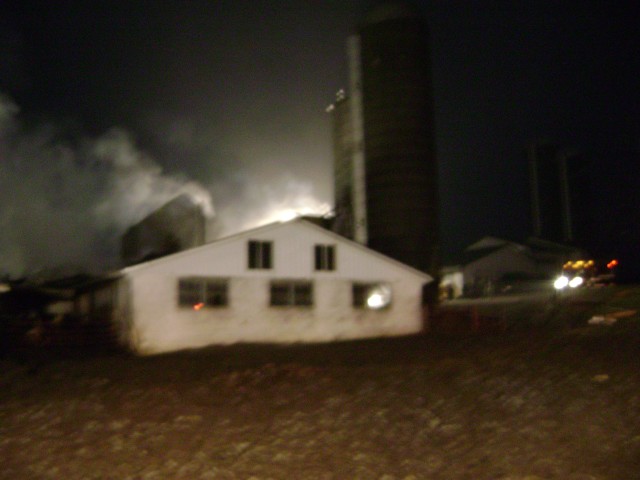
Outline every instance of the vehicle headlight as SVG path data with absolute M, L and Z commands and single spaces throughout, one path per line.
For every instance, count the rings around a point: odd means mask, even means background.
M 576 276 L 569 281 L 568 285 L 572 288 L 576 288 L 583 284 L 584 281 L 582 277 L 580 276 Z
M 567 287 L 570 283 L 568 277 L 562 275 L 555 280 L 553 285 L 556 290 L 561 290 Z

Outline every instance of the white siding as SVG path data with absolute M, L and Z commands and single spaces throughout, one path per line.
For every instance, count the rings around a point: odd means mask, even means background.
M 314 342 L 417 333 L 422 326 L 421 289 L 429 277 L 353 243 L 305 223 L 293 222 L 261 229 L 122 271 L 128 280 L 131 305 L 128 321 L 132 321 L 129 335 L 132 347 L 142 353 L 153 353 L 218 344 L 241 342 Z M 178 306 L 178 278 L 188 276 L 229 278 L 229 303 L 228 307 L 204 308 L 198 311 Z M 305 279 L 313 282 L 314 307 L 273 307 L 269 305 L 271 279 Z M 355 281 L 389 282 L 394 296 L 390 308 L 377 311 L 353 309 L 351 284 Z M 273 241 L 273 270 L 250 270 L 247 265 L 247 240 Z M 314 244 L 332 244 L 336 246 L 336 271 L 314 271 Z
M 213 274 L 220 276 L 244 276 L 272 278 L 310 278 L 314 276 L 339 277 L 366 280 L 381 278 L 408 276 L 420 277 L 418 273 L 412 273 L 410 268 L 381 256 L 352 242 L 345 241 L 336 236 L 326 234 L 316 227 L 304 228 L 304 224 L 293 222 L 274 226 L 281 228 L 259 229 L 253 234 L 251 232 L 167 257 L 155 262 L 148 266 L 144 265 L 123 270 L 134 274 L 141 270 L 151 269 L 157 274 L 165 272 L 205 276 Z M 273 241 L 273 268 L 268 270 L 248 269 L 248 240 Z M 332 272 L 314 271 L 314 262 L 313 249 L 315 244 L 336 244 L 336 270 Z M 423 275 L 422 282 L 428 281 L 429 277 Z
M 514 272 L 521 272 L 531 274 L 535 273 L 536 267 L 532 259 L 525 254 L 523 250 L 512 246 L 509 246 L 492 253 L 469 264 L 464 269 L 464 277 L 465 283 L 471 283 L 475 280 L 480 279 L 487 279 L 494 282 L 499 280 L 504 274 Z

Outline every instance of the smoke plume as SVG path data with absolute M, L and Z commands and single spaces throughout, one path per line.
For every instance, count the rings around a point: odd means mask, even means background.
M 124 129 L 114 128 L 99 136 L 71 142 L 62 140 L 57 130 L 48 124 L 28 132 L 19 121 L 19 107 L 9 98 L 0 93 L 0 274 L 15 276 L 30 274 L 43 268 L 61 268 L 94 271 L 118 266 L 119 238 L 126 229 L 177 195 L 187 193 L 200 205 L 207 216 L 212 217 L 214 212 L 210 192 L 198 183 L 184 176 L 166 174 L 155 160 L 137 148 L 132 137 Z
M 294 216 L 309 215 L 328 215 L 332 209 L 328 203 L 321 200 L 315 191 L 313 182 L 298 178 L 289 172 L 285 172 L 270 176 L 269 181 L 260 180 L 266 178 L 268 174 L 257 172 L 246 172 L 242 175 L 236 175 L 235 179 L 227 178 L 225 182 L 216 183 L 213 189 L 221 198 L 234 199 L 234 201 L 217 202 L 217 218 L 220 223 L 219 227 L 224 235 L 233 233 L 273 222 L 291 220 Z

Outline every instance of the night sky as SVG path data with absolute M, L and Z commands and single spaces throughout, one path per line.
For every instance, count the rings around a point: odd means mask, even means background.
M 1 0 L 0 11 L 0 272 L 18 274 L 41 267 L 68 264 L 106 268 L 114 264 L 119 235 L 130 225 L 180 191 L 188 190 L 207 204 L 210 193 L 221 235 L 277 219 L 280 211 L 324 212 L 332 206 L 332 152 L 329 117 L 325 110 L 339 88 L 347 88 L 346 41 L 371 3 L 365 0 L 65 1 Z M 604 158 L 612 152 L 640 150 L 640 37 L 637 26 L 640 8 L 627 1 L 567 1 L 434 0 L 416 2 L 424 11 L 431 30 L 437 146 L 440 169 L 442 251 L 446 262 L 467 245 L 488 234 L 520 240 L 531 234 L 525 149 L 530 142 L 545 140 Z

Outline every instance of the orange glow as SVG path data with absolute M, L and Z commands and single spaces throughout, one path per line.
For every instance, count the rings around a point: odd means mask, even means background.
M 616 259 L 612 259 L 607 265 L 607 268 L 610 269 L 611 269 L 618 265 L 618 261 Z
M 595 260 L 576 260 L 575 262 L 567 261 L 563 266 L 564 271 L 569 269 L 578 270 L 591 268 L 595 266 Z
M 194 310 L 197 311 L 201 310 L 204 306 L 205 304 L 201 302 L 200 303 L 194 304 L 193 307 Z

